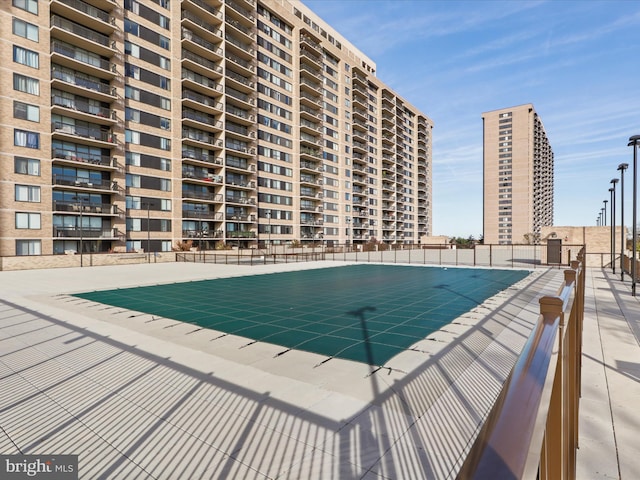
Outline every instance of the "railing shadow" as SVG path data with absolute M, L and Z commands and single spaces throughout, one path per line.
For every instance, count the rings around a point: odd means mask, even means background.
M 339 418 L 331 408 L 332 402 L 344 402 L 349 396 L 327 392 L 317 405 L 296 404 L 279 399 L 279 392 L 249 388 L 167 358 L 35 310 L 2 300 L 0 339 L 6 344 L 0 358 L 5 374 L 0 378 L 6 394 L 0 403 L 1 426 L 15 445 L 14 453 L 63 452 L 78 454 L 83 478 L 127 478 L 142 476 L 164 479 L 185 478 L 313 478 L 357 479 L 369 474 L 395 478 L 445 478 L 455 474 L 468 443 L 494 401 L 533 325 L 529 304 L 538 294 L 536 279 L 527 279 L 513 300 L 505 295 L 495 299 L 495 308 L 477 309 L 462 316 L 458 325 L 469 328 L 446 342 L 424 339 L 405 353 L 419 361 L 409 373 L 398 374 L 394 369 L 378 369 L 362 381 L 371 383 L 373 402 L 357 409 L 341 408 Z M 420 349 L 433 341 L 439 347 L 430 354 Z M 368 306 L 351 313 L 364 321 Z M 265 385 L 245 378 L 244 385 Z

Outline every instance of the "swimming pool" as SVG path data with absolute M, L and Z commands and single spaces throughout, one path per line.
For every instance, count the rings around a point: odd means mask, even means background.
M 81 293 L 74 295 L 80 298 L 190 323 L 202 327 L 282 346 L 284 351 L 294 349 L 381 366 L 394 356 L 494 295 L 528 276 L 530 271 L 365 264 L 345 266 L 266 274 Z

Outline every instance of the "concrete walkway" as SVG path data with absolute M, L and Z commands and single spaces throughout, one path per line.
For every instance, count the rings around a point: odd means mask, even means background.
M 279 356 L 282 349 L 261 342 L 247 346 L 246 339 L 205 330 L 170 320 L 82 301 L 67 294 L 79 291 L 332 266 L 332 262 L 248 267 L 189 264 L 169 264 L 12 272 L 0 272 L 0 453 L 78 453 L 81 478 L 208 479 L 228 478 L 353 479 L 421 479 L 452 478 L 473 433 L 490 407 L 538 316 L 538 297 L 555 293 L 562 280 L 561 270 L 537 271 L 529 279 L 499 294 L 379 368 L 295 351 Z M 629 294 L 629 283 L 599 269 L 589 269 L 587 279 L 578 479 L 637 478 L 640 466 L 636 435 L 640 428 L 640 302 Z
M 614 276 L 610 270 L 591 269 L 587 270 L 584 328 L 582 394 L 580 410 L 579 441 L 577 479 L 637 479 L 640 475 L 640 452 L 638 444 L 638 433 L 640 429 L 640 297 L 632 297 L 630 293 L 630 278 L 625 276 L 626 282 L 620 281 L 619 269 Z

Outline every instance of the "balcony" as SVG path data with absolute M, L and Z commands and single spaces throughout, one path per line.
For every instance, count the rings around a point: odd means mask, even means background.
M 252 12 L 242 7 L 240 4 L 233 0 L 225 0 L 225 5 L 231 8 L 231 12 L 228 7 L 226 10 L 227 16 L 231 13 L 235 12 L 240 15 L 235 15 L 236 18 L 240 19 L 240 21 L 246 24 L 251 25 L 255 22 L 255 18 Z
M 211 96 L 212 95 L 221 95 L 223 92 L 223 87 L 219 83 L 208 77 L 192 71 L 183 67 L 181 74 L 181 77 L 184 85 L 194 91 L 199 90 L 202 94 Z
M 254 40 L 256 35 L 255 32 L 255 27 L 252 25 L 244 25 L 239 21 L 227 16 L 225 21 L 228 31 L 235 31 L 235 32 L 245 36 L 249 39 Z
M 235 88 L 239 88 L 245 92 L 243 93 L 248 93 L 252 92 L 255 84 L 253 80 L 252 81 L 253 76 L 249 77 L 246 77 L 238 73 L 228 70 L 226 74 L 227 85 L 233 83 Z
M 100 125 L 93 126 L 77 126 L 73 124 L 69 124 L 60 122 L 52 122 L 52 133 L 57 136 L 60 135 L 71 137 L 71 139 L 77 141 L 78 137 L 86 140 L 88 142 L 83 142 L 111 148 L 117 143 L 116 136 L 111 131 L 100 128 Z
M 211 133 L 220 133 L 223 126 L 222 122 L 212 115 L 204 113 L 191 109 L 185 108 L 182 112 L 183 126 L 195 127 Z
M 214 43 L 204 39 L 190 30 L 183 27 L 181 33 L 181 37 L 183 41 L 183 45 L 189 45 L 189 49 L 200 56 L 210 60 L 211 61 L 219 61 L 223 55 L 223 51 L 219 43 Z
M 245 110 L 237 107 L 233 105 L 227 104 L 225 108 L 225 112 L 227 113 L 227 117 L 232 116 L 234 117 L 233 120 L 238 123 L 248 126 L 254 124 L 255 120 L 255 116 L 252 112 L 252 110 Z
M 196 17 L 206 18 L 208 22 L 216 23 L 221 21 L 222 23 L 223 15 L 219 8 L 215 8 L 211 3 L 205 0 L 191 0 L 187 1 L 183 1 L 182 4 L 183 8 L 189 8 L 190 11 L 193 11 Z
M 203 110 L 214 115 L 221 115 L 223 108 L 223 104 L 215 98 L 192 91 L 193 90 L 183 89 L 182 94 L 183 106 L 189 106 L 194 109 Z
M 255 205 L 255 200 L 252 198 L 236 195 L 230 195 L 228 192 L 224 200 L 228 203 L 243 205 L 251 205 L 251 206 Z
M 87 163 L 93 166 L 105 167 L 110 170 L 118 168 L 115 158 L 107 155 L 102 155 L 90 154 L 86 152 L 57 149 L 53 149 L 53 161 L 57 163 L 75 164 L 82 163 Z
M 113 188 L 113 182 L 108 179 L 92 178 L 73 176 L 53 174 L 53 184 L 56 186 L 75 187 L 84 189 L 99 190 L 107 191 L 111 192 Z
M 226 45 L 227 49 L 231 48 L 234 49 L 237 54 L 242 57 L 250 60 L 254 57 L 255 51 L 251 44 L 245 43 L 237 39 L 233 36 L 227 33 L 225 35 Z
M 241 67 L 244 71 L 245 75 L 250 75 L 255 73 L 255 62 L 252 60 L 248 60 L 241 57 L 229 51 L 225 52 L 225 58 L 233 63 L 229 64 L 227 61 L 227 67 L 234 67 L 236 68 Z
M 205 210 L 182 209 L 182 218 L 194 219 L 211 220 L 221 221 L 225 218 L 222 212 L 218 212 Z
M 67 43 L 55 40 L 51 41 L 51 62 L 87 73 L 99 78 L 106 79 L 113 79 L 117 74 L 116 66 L 108 60 L 100 57 L 87 50 L 75 47 Z
M 84 203 L 53 200 L 53 212 L 63 212 L 80 213 L 81 210 L 83 214 L 107 216 L 115 216 L 119 214 L 118 206 L 113 204 L 93 203 Z
M 108 84 L 101 82 L 99 78 L 92 78 L 79 72 L 59 66 L 53 65 L 51 73 L 52 81 L 52 88 L 56 88 L 90 98 L 95 99 L 109 103 L 116 100 L 116 89 Z
M 117 229 L 113 228 L 105 229 L 101 227 L 93 227 L 61 226 L 53 226 L 53 237 L 60 238 L 60 237 L 69 238 L 87 238 L 111 240 L 116 239 L 119 237 Z
M 223 199 L 223 196 L 212 191 L 208 191 L 185 189 L 183 187 L 182 194 L 182 198 L 187 199 L 195 199 L 206 202 L 222 203 Z
M 201 143 L 210 146 L 222 147 L 222 140 L 217 139 L 215 135 L 205 131 L 193 128 L 189 128 L 183 127 L 182 132 L 182 138 L 183 142 Z
M 96 105 L 89 102 L 89 99 L 75 98 L 69 98 L 54 94 L 51 99 L 52 113 L 58 113 L 68 117 L 91 121 L 97 124 L 108 125 L 112 125 L 116 123 L 115 112 L 109 108 Z
M 229 168 L 244 171 L 248 171 L 255 172 L 255 165 L 249 163 L 248 159 L 233 156 L 229 154 L 225 160 L 225 166 Z
M 211 23 L 205 20 L 200 16 L 189 11 L 183 9 L 181 13 L 182 23 L 185 27 L 189 27 L 192 29 L 201 29 L 203 34 L 207 35 L 210 34 L 222 38 L 222 32 L 220 28 L 221 22 Z M 220 20 L 217 16 L 216 20 Z
M 217 79 L 221 78 L 223 74 L 223 67 L 218 63 L 222 60 L 221 56 L 216 62 L 183 48 L 181 52 L 183 66 L 188 67 L 190 70 L 199 72 L 206 77 Z
M 222 157 L 216 156 L 214 151 L 202 149 L 203 148 L 182 148 L 182 156 L 183 162 L 194 163 L 202 162 L 213 165 L 222 166 L 223 162 Z
M 56 15 L 52 15 L 50 19 L 52 37 L 56 38 L 73 45 L 98 54 L 105 57 L 111 57 L 116 54 L 115 45 L 115 41 L 113 41 L 106 35 Z
M 116 28 L 114 18 L 107 11 L 97 8 L 82 0 L 52 0 L 50 6 L 51 13 L 60 15 L 76 23 L 106 35 L 109 35 L 114 32 Z

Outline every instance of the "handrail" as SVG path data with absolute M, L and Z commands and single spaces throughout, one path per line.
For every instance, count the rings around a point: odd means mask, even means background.
M 575 478 L 575 451 L 577 443 L 582 323 L 584 304 L 584 266 L 575 260 L 571 269 L 564 271 L 565 281 L 556 295 L 540 297 L 540 316 L 497 400 L 482 427 L 458 475 L 459 479 L 509 478 L 514 479 L 528 478 L 553 479 Z M 584 261 L 584 249 L 579 256 Z

